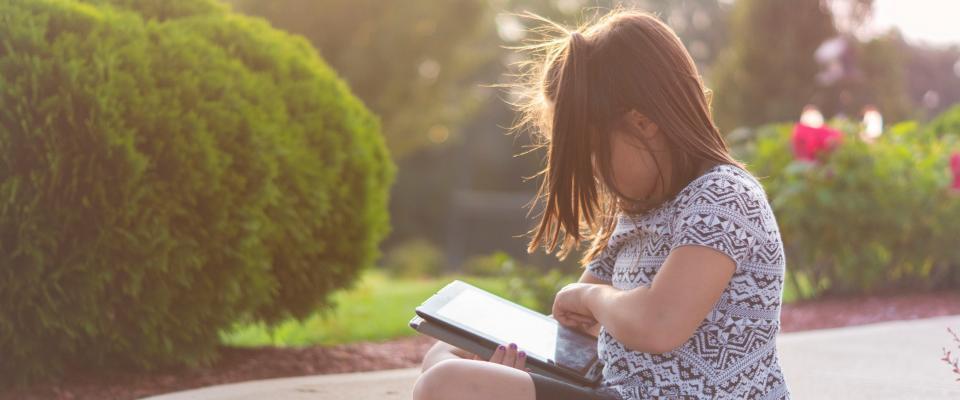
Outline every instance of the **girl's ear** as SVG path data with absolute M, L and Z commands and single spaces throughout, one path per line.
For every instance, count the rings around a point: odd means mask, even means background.
M 631 129 L 641 135 L 646 139 L 652 139 L 656 134 L 658 130 L 656 124 L 637 110 L 629 110 L 625 116 L 626 122 Z

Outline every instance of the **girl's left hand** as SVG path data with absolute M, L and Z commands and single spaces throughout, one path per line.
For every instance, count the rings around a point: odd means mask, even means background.
M 557 321 L 566 326 L 579 328 L 592 326 L 598 323 L 588 308 L 587 309 L 583 301 L 583 295 L 586 289 L 590 287 L 589 283 L 570 283 L 563 287 L 556 295 L 552 309 L 553 316 Z
M 526 352 L 519 349 L 515 343 L 511 343 L 507 346 L 501 345 L 495 350 L 489 362 L 500 364 L 517 369 L 530 371 L 525 367 L 526 357 Z M 479 356 L 475 356 L 474 360 L 479 360 Z

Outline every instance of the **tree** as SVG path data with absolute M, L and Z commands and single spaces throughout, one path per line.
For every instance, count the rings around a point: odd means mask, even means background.
M 326 59 L 350 84 L 354 91 L 383 120 L 383 131 L 392 154 L 400 160 L 428 144 L 444 142 L 457 133 L 458 123 L 471 114 L 478 104 L 485 99 L 475 78 L 478 68 L 495 61 L 496 43 L 489 40 L 492 26 L 485 0 L 279 0 L 268 1 L 250 0 L 232 0 L 241 12 L 266 18 L 275 27 L 306 36 Z
M 727 130 L 740 126 L 756 126 L 766 122 L 795 119 L 804 105 L 813 100 L 818 91 L 816 76 L 820 68 L 814 57 L 814 52 L 825 40 L 838 35 L 829 9 L 818 0 L 739 0 L 735 4 L 731 21 L 730 45 L 721 55 L 708 81 L 714 89 L 715 118 L 722 129 Z

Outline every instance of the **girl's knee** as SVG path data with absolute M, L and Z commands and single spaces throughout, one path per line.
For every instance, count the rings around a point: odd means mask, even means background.
M 458 358 L 458 356 L 452 352 L 453 347 L 441 341 L 437 341 L 424 355 L 421 364 L 421 372 L 424 373 L 434 365 L 444 360 Z
M 457 398 L 455 390 L 460 384 L 463 378 L 468 375 L 471 367 L 469 360 L 457 359 L 447 359 L 439 362 L 420 375 L 414 386 L 413 395 L 413 400 L 429 400 L 452 399 Z

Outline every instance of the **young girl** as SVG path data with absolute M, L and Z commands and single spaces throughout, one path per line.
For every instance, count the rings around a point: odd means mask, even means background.
M 552 314 L 560 323 L 598 334 L 598 355 L 604 364 L 602 384 L 597 388 L 579 387 L 526 371 L 524 352 L 512 344 L 503 344 L 488 362 L 440 342 L 424 356 L 423 371 L 414 388 L 414 399 L 494 399 L 498 400 L 629 399 L 675 398 L 694 399 L 785 399 L 790 397 L 779 363 L 776 347 L 785 263 L 779 229 L 761 184 L 733 158 L 713 122 L 702 82 L 693 62 L 673 31 L 650 14 L 619 10 L 606 15 L 593 24 L 530 48 L 542 51 L 532 86 L 542 101 L 526 108 L 528 120 L 536 122 L 548 153 L 540 192 L 545 208 L 530 245 L 530 252 L 541 246 L 563 257 L 585 239 L 592 243 L 584 258 L 585 269 L 578 283 L 569 284 L 557 293 Z

